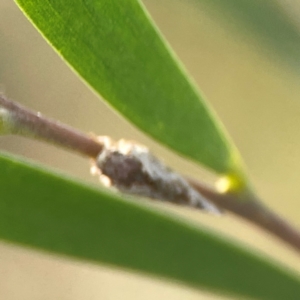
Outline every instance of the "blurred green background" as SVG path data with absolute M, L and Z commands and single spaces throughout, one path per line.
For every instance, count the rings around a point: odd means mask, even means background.
M 272 27 L 266 32 L 254 32 L 265 12 L 260 9 L 252 10 L 253 23 L 248 23 L 248 16 L 237 17 L 236 7 L 260 1 L 226 1 L 233 6 L 230 12 L 223 7 L 218 11 L 221 1 L 173 0 L 144 0 L 145 4 L 161 30 L 222 120 L 243 156 L 251 178 L 259 194 L 269 206 L 300 227 L 299 175 L 300 171 L 300 76 L 298 58 L 300 39 L 298 44 L 294 42 L 300 34 L 300 22 L 296 19 L 300 14 L 300 4 L 296 1 L 273 2 L 274 7 L 281 10 L 294 32 L 292 37 L 281 27 L 282 31 Z M 11 0 L 0 0 L 0 90 L 16 101 L 84 131 L 120 138 L 134 139 L 147 145 L 170 165 L 186 174 L 211 181 L 213 176 L 157 145 L 126 122 L 99 99 L 66 65 L 47 44 Z M 198 291 L 169 282 L 164 282 L 123 271 L 57 257 L 4 243 L 0 244 L 0 294 L 3 299 L 46 299 L 167 299 L 230 299 Z M 204 225 L 283 262 L 300 273 L 300 259 L 291 251 L 274 239 L 230 215 L 218 218 L 189 210 L 166 205 L 162 208 Z M 0 137 L 0 149 L 28 157 L 67 174 L 95 184 L 97 180 L 89 175 L 89 162 L 85 159 L 51 146 L 17 137 Z M 266 16 L 265 22 L 271 22 L 271 15 Z M 272 33 L 278 43 L 272 43 Z

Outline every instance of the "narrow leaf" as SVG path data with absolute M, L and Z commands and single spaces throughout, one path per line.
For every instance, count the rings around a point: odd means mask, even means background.
M 236 295 L 239 299 L 243 296 L 258 299 L 297 299 L 300 293 L 300 278 L 263 258 L 257 256 L 244 249 L 226 241 L 206 230 L 193 226 L 173 217 L 158 212 L 151 208 L 131 200 L 122 199 L 117 196 L 56 175 L 13 157 L 2 155 L 0 159 L 0 238 L 8 241 L 42 249 L 49 251 L 95 262 L 113 265 L 180 282 L 198 288 L 221 293 Z
M 83 79 L 128 119 L 145 132 L 164 144 L 185 156 L 198 162 L 220 173 L 240 173 L 240 167 L 239 158 L 236 150 L 229 142 L 217 120 L 185 73 L 172 52 L 152 22 L 139 1 L 133 0 L 123 1 L 121 5 L 119 0 L 81 0 L 77 1 L 55 0 L 42 1 L 36 0 L 15 0 L 40 31 L 59 53 Z

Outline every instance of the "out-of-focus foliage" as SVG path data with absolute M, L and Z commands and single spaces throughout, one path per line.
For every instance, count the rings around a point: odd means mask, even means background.
M 197 7 L 208 11 L 216 16 L 219 20 L 223 20 L 223 24 L 231 31 L 240 33 L 240 37 L 249 43 L 253 43 L 256 48 L 259 43 L 262 46 L 256 50 L 262 51 L 269 56 L 299 71 L 300 63 L 300 30 L 293 18 L 289 13 L 290 7 L 285 9 L 285 6 L 293 6 L 298 4 L 288 1 L 275 1 L 267 0 L 263 1 L 259 0 L 229 0 L 225 1 L 219 0 L 189 0 Z

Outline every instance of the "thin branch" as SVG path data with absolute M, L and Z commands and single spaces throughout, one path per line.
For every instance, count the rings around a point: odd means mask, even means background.
M 69 126 L 52 119 L 44 117 L 41 113 L 32 111 L 19 104 L 8 99 L 4 95 L 0 95 L 0 107 L 6 109 L 9 120 L 12 133 L 24 136 L 28 136 L 48 142 L 78 153 L 84 156 L 95 157 L 102 151 L 102 145 L 96 142 L 96 140 L 89 136 Z
M 191 185 L 205 197 L 217 206 L 236 215 L 237 216 L 250 222 L 283 241 L 291 246 L 298 252 L 300 252 L 300 232 L 289 223 L 267 207 L 253 195 L 248 196 L 252 197 L 246 200 L 241 198 L 238 194 L 226 193 L 223 194 L 219 193 L 214 189 L 200 182 L 193 179 L 188 179 Z
M 36 113 L 0 95 L 0 108 L 4 109 L 6 112 L 11 133 L 23 135 L 43 140 L 76 152 L 81 155 L 89 157 L 96 160 L 104 148 L 104 144 L 89 136 L 81 132 L 59 122 L 43 117 L 40 113 Z M 270 233 L 293 248 L 300 253 L 300 232 L 285 220 L 280 217 L 262 204 L 254 195 L 245 195 L 230 193 L 221 193 L 201 182 L 190 178 L 186 178 L 190 185 L 208 200 L 223 210 L 228 211 L 252 223 L 267 232 Z

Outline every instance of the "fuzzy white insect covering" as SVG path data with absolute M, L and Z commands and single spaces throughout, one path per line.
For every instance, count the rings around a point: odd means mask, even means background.
M 123 193 L 137 195 L 144 197 L 166 201 L 178 204 L 201 208 L 210 212 L 219 214 L 220 210 L 202 196 L 199 192 L 192 188 L 188 182 L 179 174 L 175 172 L 166 166 L 159 160 L 155 156 L 150 153 L 147 147 L 138 144 L 132 141 L 127 141 L 123 139 L 116 142 L 112 141 L 109 137 L 103 136 L 99 136 L 98 141 L 103 144 L 103 150 L 98 156 L 95 163 L 92 168 L 92 173 L 100 175 L 100 179 L 106 186 L 113 187 Z

